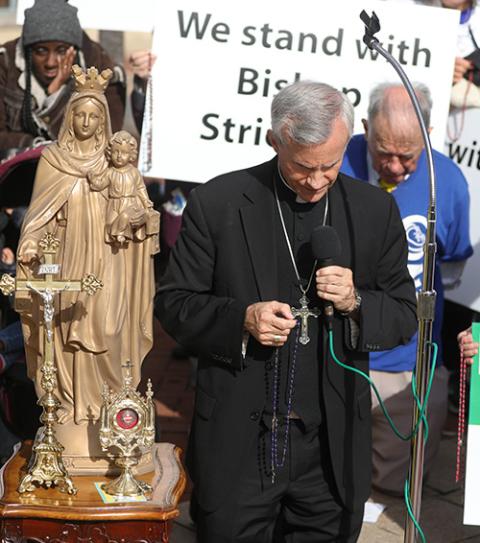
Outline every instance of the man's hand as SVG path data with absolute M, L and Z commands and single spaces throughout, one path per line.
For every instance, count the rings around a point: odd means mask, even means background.
M 461 80 L 464 76 L 467 71 L 473 67 L 473 65 L 471 61 L 465 59 L 460 57 L 456 57 L 455 60 L 453 80 L 454 84 Z
M 354 289 L 352 270 L 338 266 L 327 266 L 316 271 L 316 285 L 317 295 L 322 299 L 332 302 L 337 311 L 347 313 L 353 311 L 356 305 L 355 288 Z
M 458 345 L 466 363 L 470 365 L 473 364 L 473 358 L 478 352 L 479 344 L 473 341 L 471 327 L 459 333 L 457 336 Z
M 253 303 L 249 307 L 248 305 L 245 315 L 244 327 L 261 345 L 279 347 L 284 345 L 288 338 L 290 332 L 295 326 L 297 321 L 293 316 L 289 305 L 275 301 Z
M 65 55 L 58 55 L 58 69 L 57 74 L 51 82 L 48 87 L 48 93 L 49 95 L 53 94 L 60 89 L 61 86 L 67 82 L 71 75 L 71 69 L 74 61 L 75 55 L 75 50 L 73 46 L 70 46 L 66 51 Z
M 128 63 L 134 74 L 142 79 L 146 80 L 150 75 L 152 67 L 155 62 L 157 57 L 149 51 L 145 50 L 141 50 L 132 53 L 128 59 Z
M 12 250 L 12 249 L 8 247 L 4 247 L 1 251 L 1 262 L 6 265 L 13 265 L 15 261 L 15 255 Z

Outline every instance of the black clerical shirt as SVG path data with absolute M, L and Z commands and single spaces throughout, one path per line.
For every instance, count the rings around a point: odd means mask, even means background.
M 280 362 L 279 395 L 278 413 L 284 418 L 287 414 L 289 400 L 291 396 L 291 408 L 295 415 L 301 418 L 306 428 L 310 429 L 320 425 L 322 419 L 321 412 L 321 369 L 323 362 L 323 322 L 321 314 L 318 318 L 309 317 L 308 322 L 308 334 L 311 342 L 304 346 L 298 341 L 300 336 L 300 324 L 290 332 L 289 340 L 279 351 Z M 315 260 L 312 254 L 310 240 L 313 229 L 323 223 L 326 200 L 325 196 L 318 203 L 309 203 L 299 202 L 296 193 L 291 190 L 277 174 L 274 181 L 276 185 L 285 224 L 299 274 L 305 289 L 311 276 Z M 300 307 L 300 298 L 302 293 L 299 287 L 277 208 L 275 234 L 279 287 L 278 300 L 294 307 Z M 267 362 L 268 396 L 266 403 L 266 412 L 271 413 L 273 409 L 273 394 L 274 374 L 273 361 Z M 310 308 L 316 307 L 321 310 L 323 305 L 316 293 L 314 274 L 307 293 Z M 293 363 L 295 367 L 293 387 L 293 395 L 290 395 L 290 376 Z

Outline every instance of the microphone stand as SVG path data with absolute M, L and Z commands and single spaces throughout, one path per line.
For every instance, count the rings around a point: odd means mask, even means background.
M 364 9 L 359 16 L 365 25 L 365 33 L 363 40 L 368 47 L 375 50 L 389 62 L 397 72 L 409 95 L 415 110 L 422 134 L 427 158 L 430 186 L 430 198 L 427 216 L 427 227 L 424 251 L 424 259 L 422 288 L 418 294 L 417 312 L 418 326 L 418 340 L 416 356 L 416 387 L 420 406 L 424 401 L 430 373 L 430 365 L 432 350 L 431 346 L 436 297 L 436 293 L 433 287 L 435 262 L 436 244 L 435 230 L 436 222 L 436 205 L 435 178 L 431 145 L 427 128 L 423 119 L 417 97 L 410 82 L 398 61 L 382 47 L 375 35 L 380 29 L 380 22 L 374 11 L 370 18 Z M 409 477 L 410 484 L 409 495 L 413 513 L 417 521 L 420 519 L 423 476 L 424 452 L 425 445 L 424 441 L 425 431 L 423 423 L 418 425 L 418 433 L 412 438 Z M 405 528 L 404 543 L 415 543 L 416 535 L 416 530 L 412 519 L 407 514 Z M 416 426 L 419 420 L 420 410 L 416 401 L 414 400 L 412 428 Z

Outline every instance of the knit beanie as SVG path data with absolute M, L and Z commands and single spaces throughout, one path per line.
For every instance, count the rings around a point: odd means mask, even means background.
M 35 0 L 34 5 L 30 8 L 25 10 L 25 17 L 23 26 L 22 37 L 24 47 L 40 42 L 51 41 L 60 41 L 74 46 L 80 50 L 82 43 L 82 31 L 77 14 L 77 8 L 71 5 L 65 0 Z

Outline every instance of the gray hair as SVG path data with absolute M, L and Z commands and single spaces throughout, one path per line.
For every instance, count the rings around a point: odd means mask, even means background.
M 324 143 L 331 134 L 334 121 L 339 118 L 345 122 L 350 137 L 353 131 L 354 117 L 353 107 L 346 95 L 327 84 L 310 81 L 298 81 L 284 88 L 274 97 L 271 107 L 271 115 L 272 131 L 277 141 L 285 144 L 285 137 L 300 145 L 314 145 Z
M 402 84 L 396 83 L 381 83 L 372 89 L 369 100 L 368 113 L 368 122 L 371 127 L 377 115 L 382 114 L 389 118 L 394 114 L 398 114 L 406 116 L 411 115 L 415 115 L 413 105 L 408 101 L 401 101 L 390 99 L 389 92 L 392 89 L 404 88 Z M 429 88 L 425 84 L 415 81 L 412 85 L 419 102 L 421 113 L 427 127 L 427 129 L 430 125 L 431 110 L 433 104 Z

